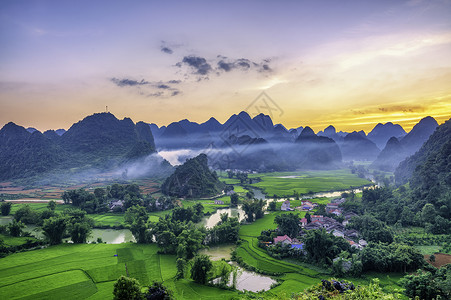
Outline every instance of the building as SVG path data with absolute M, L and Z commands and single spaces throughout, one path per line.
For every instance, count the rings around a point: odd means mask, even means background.
M 282 211 L 288 211 L 292 210 L 290 208 L 290 202 L 291 201 L 287 200 L 283 202 L 281 208 Z
M 304 227 L 308 224 L 308 222 L 306 218 L 301 218 L 303 219 L 300 219 L 301 226 Z
M 224 201 L 216 199 L 214 202 L 214 204 L 221 205 L 225 204 L 224 203 Z
M 110 210 L 119 209 L 117 208 L 123 209 L 124 203 L 124 201 L 122 200 L 112 200 L 108 205 Z
M 292 242 L 292 239 L 286 235 L 282 236 L 278 236 L 275 238 L 274 239 L 274 244 L 281 243 L 284 245 L 289 244 L 293 243 Z

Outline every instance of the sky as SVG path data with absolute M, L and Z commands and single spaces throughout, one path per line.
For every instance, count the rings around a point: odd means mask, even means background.
M 223 124 L 230 115 L 245 110 L 252 116 L 261 112 L 270 115 L 275 123 L 281 123 L 290 128 L 309 125 L 317 132 L 332 124 L 339 130 L 350 131 L 363 129 L 368 133 L 377 123 L 394 122 L 408 130 L 422 118 L 429 115 L 442 123 L 451 116 L 451 0 L 309 1 L 63 1 L 3 0 L 0 6 L 0 126 L 12 121 L 25 127 L 34 127 L 40 130 L 65 128 L 91 114 L 108 110 L 119 118 L 129 117 L 133 120 L 164 125 L 183 119 L 202 123 L 213 116 Z

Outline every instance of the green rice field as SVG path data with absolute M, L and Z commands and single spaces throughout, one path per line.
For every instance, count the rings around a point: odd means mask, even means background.
M 262 181 L 251 185 L 264 191 L 267 195 L 271 196 L 275 194 L 279 196 L 286 196 L 293 195 L 294 191 L 304 194 L 321 192 L 345 190 L 349 189 L 352 187 L 359 187 L 373 184 L 366 179 L 360 178 L 356 175 L 351 173 L 350 169 L 343 169 L 339 170 L 317 171 L 282 172 L 254 174 L 249 174 L 249 178 L 261 177 Z
M 13 254 L 1 260 L 0 269 L 0 299 L 112 299 L 114 282 L 122 275 L 136 278 L 142 286 L 150 285 L 154 281 L 161 281 L 174 292 L 176 299 L 229 299 L 237 296 L 237 292 L 224 290 L 196 284 L 188 279 L 174 280 L 176 273 L 176 257 L 171 255 L 159 255 L 155 244 L 145 245 L 129 244 L 92 244 L 76 245 L 66 244 L 49 247 L 45 249 Z

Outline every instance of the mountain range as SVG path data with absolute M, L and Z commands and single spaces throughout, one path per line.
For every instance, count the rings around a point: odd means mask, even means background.
M 128 163 L 156 153 L 153 136 L 148 124 L 141 122 L 134 124 L 132 120 L 128 118 L 120 120 L 110 113 L 99 113 L 87 117 L 71 126 L 71 128 L 60 136 L 54 131 L 47 131 L 43 134 L 37 130 L 31 131 L 11 122 L 5 125 L 0 131 L 0 180 L 31 177 L 50 172 L 67 171 L 71 169 L 96 169 L 104 171 L 113 169 Z
M 407 135 L 402 126 L 392 123 L 378 124 L 366 135 L 364 131 L 346 132 L 339 132 L 331 125 L 316 134 L 310 127 L 286 128 L 281 124 L 274 124 L 269 115 L 260 114 L 252 118 L 247 112 L 232 115 L 223 125 L 213 117 L 203 123 L 192 122 L 186 119 L 162 127 L 142 122 L 134 123 L 129 117 L 119 121 L 112 113 L 98 113 L 87 117 L 73 125 L 68 129 L 48 130 L 42 133 L 33 128 L 25 128 L 10 122 L 0 130 L 0 180 L 29 177 L 60 170 L 95 168 L 105 171 L 151 156 L 163 161 L 157 154 L 157 150 L 177 151 L 179 149 L 194 149 L 198 152 L 208 153 L 210 165 L 217 168 L 265 171 L 280 171 L 300 169 L 327 169 L 340 167 L 343 161 L 359 160 L 374 161 L 372 166 L 384 170 L 394 170 L 402 160 L 418 151 L 438 125 L 432 117 L 423 118 Z M 166 171 L 172 168 L 164 161 Z

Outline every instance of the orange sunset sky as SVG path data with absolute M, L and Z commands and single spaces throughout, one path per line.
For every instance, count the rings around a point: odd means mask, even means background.
M 184 118 L 201 123 L 213 116 L 222 123 L 231 115 L 246 109 L 263 90 L 281 109 L 272 115 L 274 122 L 292 128 L 309 125 L 317 132 L 330 124 L 343 131 L 364 130 L 368 132 L 378 123 L 393 122 L 402 125 L 407 131 L 422 118 L 429 115 L 442 123 L 451 116 L 451 0 L 371 1 L 195 1 L 187 3 L 182 1 L 107 1 L 76 1 L 72 3 L 60 1 L 1 1 L 0 9 L 0 126 L 12 121 L 25 127 L 34 127 L 40 130 L 66 128 L 91 113 L 105 111 L 106 105 L 118 118 L 129 117 L 133 120 L 165 125 Z

